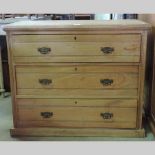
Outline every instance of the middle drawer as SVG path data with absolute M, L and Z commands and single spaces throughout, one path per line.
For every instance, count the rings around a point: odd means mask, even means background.
M 97 97 L 101 98 L 105 94 L 109 94 L 112 98 L 113 93 L 115 98 L 116 96 L 121 97 L 136 97 L 137 93 L 138 83 L 138 66 L 123 66 L 96 64 L 91 65 L 85 64 L 71 64 L 67 65 L 61 64 L 55 64 L 51 66 L 16 66 L 17 91 L 17 95 L 39 95 L 45 96 L 52 95 L 52 97 L 73 97 L 81 98 L 86 97 Z M 106 92 L 102 92 L 105 88 Z
M 103 66 L 103 72 L 94 73 L 90 71 L 90 72 L 81 73 L 77 71 L 76 70 L 70 73 L 68 72 L 63 72 L 51 73 L 47 71 L 47 73 L 44 72 L 44 67 L 42 67 L 37 71 L 32 73 L 30 68 L 30 72 L 26 72 L 27 68 L 22 68 L 22 72 L 20 69 L 17 69 L 17 75 L 16 73 L 17 79 L 17 88 L 21 89 L 24 88 L 44 89 L 49 88 L 53 89 L 64 88 L 68 89 L 69 88 L 86 89 L 84 88 L 96 89 L 100 89 L 105 88 L 103 89 L 110 88 L 137 88 L 138 76 L 138 74 L 133 72 L 128 72 L 128 71 L 121 73 L 115 71 L 115 66 L 113 72 L 105 72 Z M 78 71 L 78 66 L 77 69 Z M 59 71 L 62 69 L 58 70 Z

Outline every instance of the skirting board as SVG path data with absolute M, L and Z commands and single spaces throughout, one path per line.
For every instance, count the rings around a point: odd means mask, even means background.
M 85 128 L 81 129 L 77 128 L 13 128 L 15 129 L 10 129 L 10 132 L 11 136 L 15 137 L 18 136 L 53 136 L 88 136 L 86 137 L 90 136 L 99 137 L 97 136 L 110 137 L 145 137 L 145 130 L 143 129 L 108 129 L 95 129 Z
M 149 125 L 154 136 L 155 136 L 155 125 L 153 121 L 152 122 L 152 118 L 148 118 Z

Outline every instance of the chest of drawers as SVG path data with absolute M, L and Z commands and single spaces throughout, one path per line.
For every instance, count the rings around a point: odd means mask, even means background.
M 124 21 L 38 21 L 20 22 L 8 25 L 4 28 L 7 33 L 7 41 L 9 53 L 9 60 L 11 80 L 12 99 L 13 111 L 14 127 L 11 131 L 11 135 L 16 136 L 110 136 L 143 137 L 145 134 L 142 124 L 142 108 L 144 100 L 144 87 L 147 41 L 147 36 L 151 26 L 146 23 L 139 21 L 126 20 Z

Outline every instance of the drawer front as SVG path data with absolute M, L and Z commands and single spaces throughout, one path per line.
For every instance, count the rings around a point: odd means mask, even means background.
M 37 107 L 33 108 L 29 107 L 31 108 L 20 108 L 18 112 L 19 126 L 32 126 L 30 127 L 38 126 L 42 126 L 47 127 L 45 126 L 58 127 L 83 127 L 81 128 L 88 127 L 98 127 L 117 128 L 135 128 L 136 126 L 136 121 L 137 109 L 135 108 L 117 108 L 109 107 L 111 108 L 103 107 L 52 107 L 48 108 L 40 107 L 42 108 Z
M 64 66 L 62 66 L 59 63 L 58 66 L 43 66 L 39 67 L 39 66 L 34 67 L 30 66 L 29 67 L 25 66 L 16 66 L 17 89 L 17 93 L 18 97 L 24 97 L 25 94 L 28 97 L 40 97 L 47 98 L 45 97 L 60 98 L 137 98 L 138 78 L 138 66 L 113 66 L 99 65 L 93 66 L 86 64 Z
M 95 89 L 124 88 L 138 88 L 138 74 L 130 73 L 83 73 L 75 74 L 77 73 L 55 73 L 51 74 L 31 73 L 18 73 L 16 74 L 17 82 L 17 88 L 20 89 L 28 88 L 31 89 L 50 89 L 48 88 L 55 89 L 61 88 L 64 89 L 74 88 L 81 89 Z
M 12 46 L 13 55 L 15 56 L 15 61 L 17 61 L 20 59 L 17 57 L 25 57 L 21 59 L 21 61 L 25 61 L 30 57 L 29 61 L 35 62 L 39 61 L 44 62 L 46 59 L 46 62 L 52 61 L 53 62 L 71 62 L 69 61 L 78 62 L 127 62 L 139 62 L 140 54 L 140 44 L 141 36 L 137 34 L 138 35 L 75 35 L 52 35 L 50 36 L 46 35 L 44 36 L 40 35 L 40 39 L 34 36 L 31 37 L 33 38 L 32 42 L 27 38 L 26 34 L 25 37 L 25 43 L 24 40 L 24 35 L 20 42 L 18 37 L 20 36 L 17 36 L 13 39 Z M 42 37 L 46 39 L 44 41 Z M 92 58 L 93 55 L 93 60 Z

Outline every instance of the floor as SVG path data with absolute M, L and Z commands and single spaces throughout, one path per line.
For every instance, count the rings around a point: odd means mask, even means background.
M 145 127 L 146 129 L 147 136 L 144 138 L 120 138 L 102 137 L 26 137 L 14 138 L 10 136 L 9 129 L 13 127 L 12 119 L 11 98 L 9 94 L 6 94 L 6 96 L 4 99 L 1 95 L 0 98 L 0 141 L 155 141 L 155 138 L 151 132 L 148 126 Z

